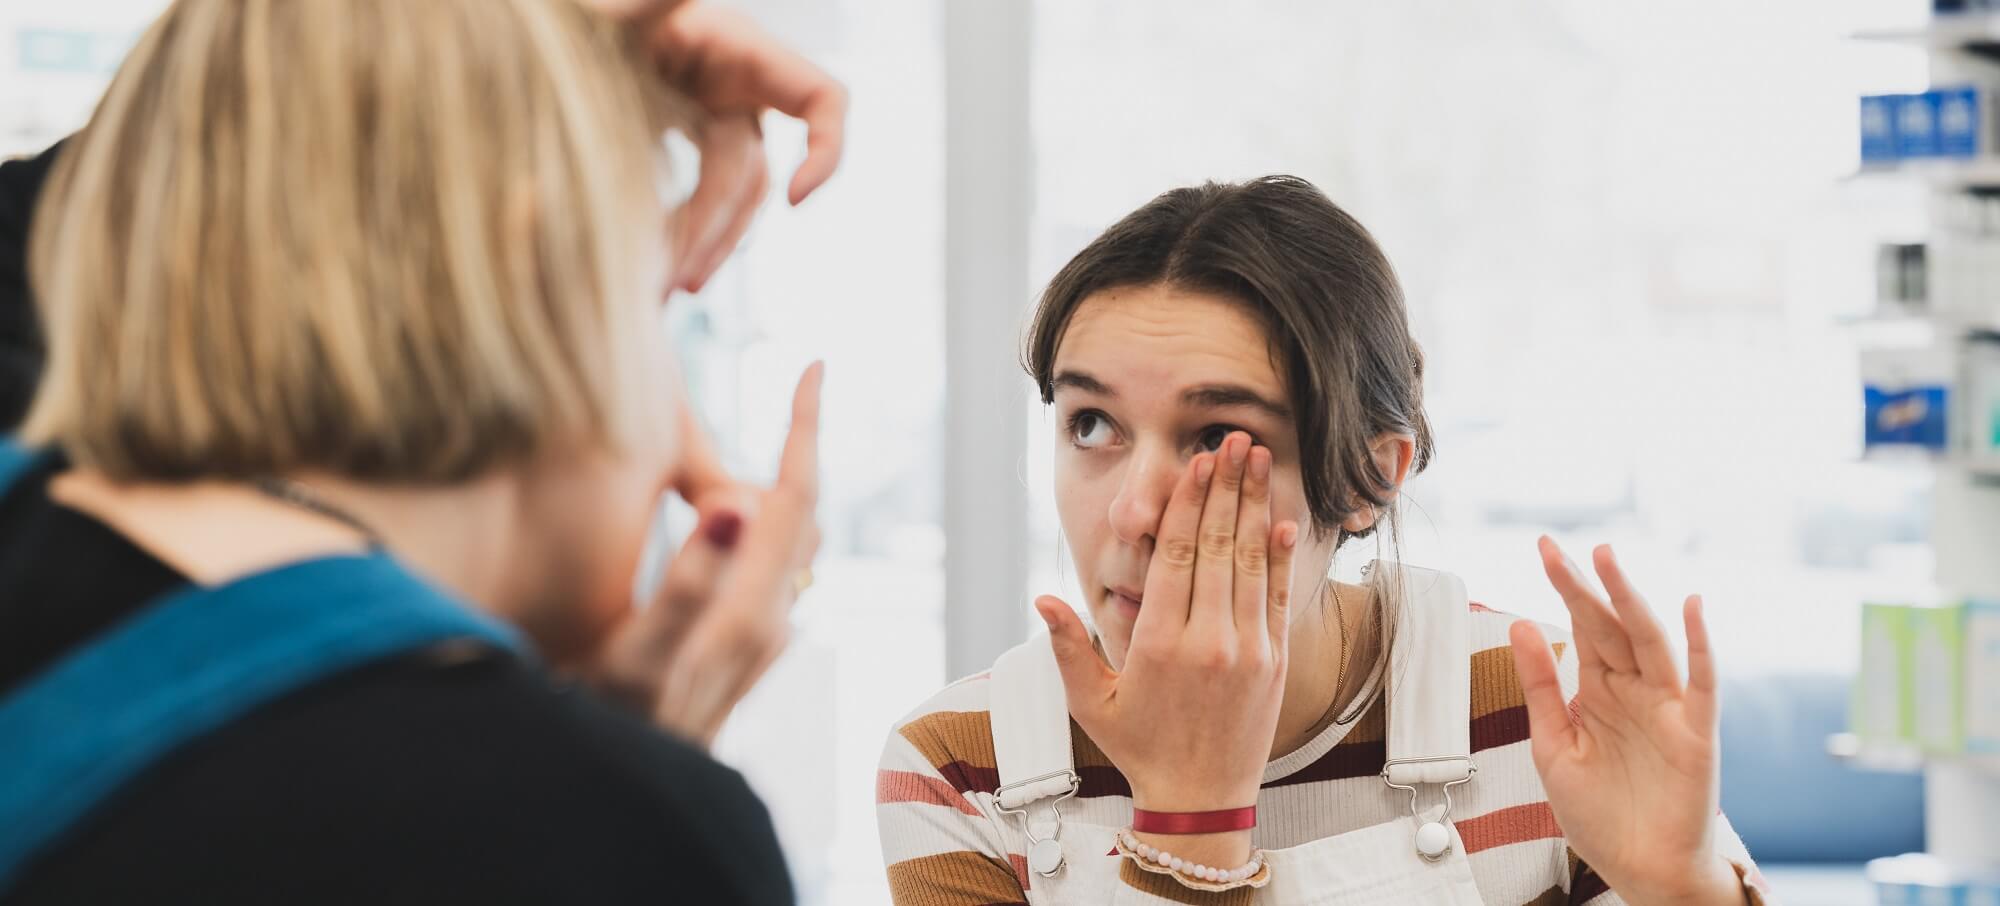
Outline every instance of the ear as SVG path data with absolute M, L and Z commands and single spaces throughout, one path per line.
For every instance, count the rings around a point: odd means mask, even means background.
M 1387 498 L 1393 502 L 1408 474 L 1414 460 L 1415 438 L 1409 434 L 1388 433 L 1377 436 L 1369 445 L 1370 457 L 1377 471 L 1388 478 L 1390 483 Z M 1343 521 L 1342 528 L 1350 534 L 1365 532 L 1375 527 L 1379 520 L 1380 512 L 1378 508 L 1365 504 L 1357 497 L 1357 509 Z

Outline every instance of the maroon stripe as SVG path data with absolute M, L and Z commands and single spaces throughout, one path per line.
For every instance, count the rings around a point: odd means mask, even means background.
M 939 768 L 939 772 L 960 794 L 969 794 L 975 792 L 994 794 L 1000 785 L 998 768 L 988 768 L 968 764 L 962 761 L 953 761 Z
M 1358 778 L 1381 774 L 1385 761 L 1385 743 L 1380 740 L 1337 744 L 1317 760 L 1298 771 L 1263 785 L 1266 789 L 1313 782 Z
M 1132 793 L 1128 780 L 1114 767 L 1104 766 L 1081 766 L 1076 769 L 1080 779 L 1079 798 L 1091 798 L 1111 796 L 1131 797 Z
M 1528 716 L 1525 704 L 1499 710 L 1474 719 L 1470 726 L 1470 744 L 1473 752 L 1509 745 L 1530 739 Z

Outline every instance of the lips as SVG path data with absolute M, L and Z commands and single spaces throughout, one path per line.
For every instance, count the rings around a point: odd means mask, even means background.
M 1143 591 L 1127 586 L 1108 586 L 1107 590 L 1114 602 L 1136 610 L 1142 607 Z

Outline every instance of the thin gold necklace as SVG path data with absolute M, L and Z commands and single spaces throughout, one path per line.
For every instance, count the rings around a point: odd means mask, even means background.
M 1339 661 L 1334 692 L 1328 710 L 1329 715 L 1333 715 L 1339 705 L 1349 662 L 1349 639 L 1344 614 L 1344 606 L 1339 593 L 1339 581 L 1333 578 L 1331 588 L 1336 608 L 1336 619 L 1339 631 L 1340 645 Z M 1333 723 L 1347 723 L 1335 715 Z

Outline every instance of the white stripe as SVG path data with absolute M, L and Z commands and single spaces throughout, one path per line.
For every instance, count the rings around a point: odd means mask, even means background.
M 983 819 L 976 819 L 958 812 L 916 803 L 892 803 L 878 806 L 877 812 L 884 859 L 887 864 L 953 852 L 967 851 L 1005 860 L 1004 846 L 997 840 L 992 825 Z
M 988 677 L 976 676 L 962 680 L 942 689 L 896 723 L 898 729 L 932 713 L 949 712 L 984 712 L 989 710 L 990 696 L 990 685 Z

